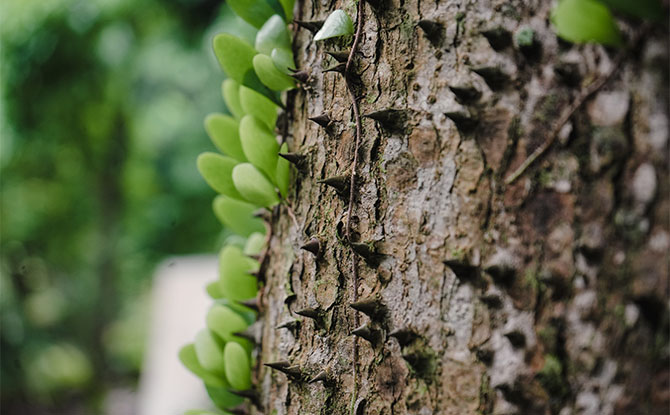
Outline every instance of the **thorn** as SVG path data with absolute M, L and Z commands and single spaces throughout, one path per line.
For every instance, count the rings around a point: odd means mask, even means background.
M 364 243 L 351 243 L 350 245 L 353 251 L 360 256 L 372 267 L 378 266 L 382 256 L 374 251 L 370 244 Z
M 406 111 L 402 110 L 392 109 L 386 109 L 363 115 L 363 117 L 372 119 L 376 121 L 384 128 L 391 131 L 396 130 L 403 130 L 407 119 Z
M 576 63 L 563 61 L 554 66 L 554 71 L 558 76 L 562 82 L 569 86 L 574 86 L 578 85 L 581 81 L 582 77 L 579 70 L 579 65 Z
M 512 38 L 509 31 L 501 27 L 497 27 L 492 29 L 483 31 L 480 33 L 486 38 L 493 49 L 497 51 L 501 50 L 505 48 L 511 44 Z
M 314 122 L 324 128 L 328 128 L 331 124 L 332 122 L 329 116 L 325 113 L 314 117 L 308 118 L 309 120 Z
M 306 161 L 307 157 L 306 156 L 295 153 L 278 153 L 278 155 L 288 161 L 294 165 L 295 165 L 298 170 L 304 170 L 306 166 Z
M 461 259 L 449 259 L 442 262 L 449 267 L 453 271 L 457 278 L 464 280 L 471 280 L 475 278 L 477 274 L 478 267 L 475 266 Z
M 469 132 L 477 126 L 477 121 L 468 114 L 463 112 L 448 112 L 443 114 L 453 121 L 456 126 L 458 130 L 465 132 Z
M 336 65 L 322 70 L 322 73 L 335 72 L 342 74 L 344 74 L 346 67 L 346 63 L 339 63 Z
M 240 390 L 228 389 L 229 392 L 237 396 L 248 399 L 256 405 L 258 405 L 259 400 L 258 399 L 258 395 L 256 391 L 251 389 L 245 390 Z
M 264 363 L 264 366 L 270 367 L 270 368 L 282 371 L 286 368 L 291 366 L 290 362 L 286 361 L 277 361 L 279 362 Z
M 241 332 L 237 332 L 233 333 L 233 335 L 248 340 L 254 344 L 257 344 L 256 339 L 253 333 L 249 332 L 248 328 L 247 330 Z
M 300 320 L 294 319 L 296 320 L 291 320 L 287 322 L 281 324 L 276 327 L 276 329 L 287 329 L 291 331 L 295 331 L 299 329 L 300 327 Z
M 517 330 L 513 330 L 513 331 L 506 333 L 505 335 L 509 340 L 512 345 L 516 348 L 523 348 L 526 344 L 526 337 L 522 332 Z
M 428 39 L 434 46 L 438 46 L 442 41 L 444 36 L 445 28 L 441 23 L 429 20 L 420 20 L 417 24 L 418 27 L 422 29 Z
M 471 86 L 450 86 L 449 88 L 454 94 L 459 102 L 466 103 L 472 103 L 478 101 L 481 96 L 481 92 L 475 88 Z
M 254 344 L 259 344 L 261 336 L 262 328 L 260 321 L 254 323 L 248 327 L 243 331 L 235 332 L 232 334 L 238 337 L 243 338 L 248 340 Z
M 319 181 L 317 182 L 322 183 L 331 187 L 335 190 L 338 195 L 344 198 L 349 198 L 350 180 L 350 175 L 344 175 L 342 176 L 336 176 L 328 178 Z
M 365 398 L 360 398 L 356 404 L 355 405 L 354 415 L 363 415 L 365 414 L 366 404 L 367 402 Z
M 342 51 L 344 52 L 329 52 L 327 51 L 326 53 L 335 59 L 337 62 L 342 63 L 346 63 L 348 59 L 350 52 Z
M 259 312 L 259 305 L 258 298 L 255 297 L 244 301 L 241 301 L 238 303 L 244 306 L 257 312 Z
M 261 258 L 262 258 L 260 254 L 254 254 L 252 255 L 246 255 L 250 258 L 260 262 Z
M 381 340 L 381 333 L 379 330 L 370 328 L 370 326 L 366 324 L 352 331 L 351 334 L 362 338 L 374 345 L 378 344 Z
M 369 316 L 372 320 L 381 321 L 385 318 L 387 312 L 386 308 L 381 301 L 376 297 L 371 298 L 355 302 L 350 304 L 350 307 Z
M 486 365 L 490 365 L 493 360 L 494 354 L 493 350 L 481 348 L 480 348 L 476 350 L 475 354 L 478 359 Z
M 296 300 L 297 299 L 297 295 L 294 293 L 288 295 L 287 296 L 284 300 L 284 303 L 287 304 L 288 304 Z
M 499 294 L 495 292 L 489 292 L 481 296 L 481 301 L 485 304 L 490 308 L 494 308 L 496 309 L 501 308 L 501 307 L 503 303 L 501 298 Z
M 295 312 L 296 314 L 316 320 L 320 320 L 322 317 L 323 313 L 319 310 L 314 308 L 309 307 L 304 309 L 296 311 Z
M 482 77 L 487 84 L 492 90 L 496 90 L 501 89 L 507 85 L 510 81 L 509 76 L 502 71 L 499 67 L 482 67 L 478 68 L 473 68 L 472 71 L 476 73 Z
M 318 257 L 320 254 L 321 248 L 321 244 L 319 239 L 317 238 L 311 238 L 309 242 L 300 247 L 302 249 L 312 253 L 314 256 Z
M 305 71 L 298 71 L 288 75 L 290 76 L 296 80 L 301 83 L 306 83 L 309 79 L 309 74 Z
M 409 344 L 419 337 L 414 331 L 407 328 L 403 329 L 399 329 L 394 331 L 389 334 L 389 336 L 396 338 L 400 346 L 403 347 Z
M 309 381 L 308 383 L 314 383 L 319 381 L 323 381 L 324 383 L 328 383 L 329 377 L 328 378 L 328 373 L 324 370 L 322 370 Z
M 324 23 L 324 21 L 306 21 L 294 20 L 293 22 L 297 24 L 298 26 L 308 30 L 313 33 L 315 33 L 320 30 Z

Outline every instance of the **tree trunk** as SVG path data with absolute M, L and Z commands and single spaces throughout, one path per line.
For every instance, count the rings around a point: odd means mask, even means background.
M 559 42 L 549 23 L 550 2 L 496 0 L 435 2 L 381 0 L 363 5 L 363 31 L 355 58 L 355 91 L 362 115 L 393 108 L 387 120 L 364 118 L 351 219 L 352 240 L 367 244 L 373 255 L 355 255 L 343 234 L 347 220 L 347 181 L 341 194 L 319 180 L 351 174 L 355 143 L 355 120 L 345 78 L 339 73 L 322 71 L 337 64 L 325 51 L 348 51 L 352 40 L 312 41 L 313 33 L 295 26 L 294 49 L 298 68 L 309 72 L 309 80 L 291 94 L 287 108 L 289 150 L 308 157 L 303 171 L 294 170 L 289 205 L 274 214 L 261 299 L 262 340 L 255 370 L 260 394 L 258 414 L 661 414 L 668 409 L 668 209 L 668 40 L 664 27 L 647 31 L 622 61 L 615 60 L 620 52 L 595 45 L 575 46 Z M 356 3 L 321 2 L 298 3 L 295 20 L 318 21 L 340 7 L 355 19 Z M 557 125 L 584 90 L 616 68 L 611 78 L 568 118 L 564 126 Z M 511 184 L 505 182 L 532 152 L 550 139 L 555 129 L 558 140 Z M 353 300 L 378 300 L 381 305 L 365 314 L 348 306 Z M 283 361 L 295 366 L 288 375 L 262 364 Z M 299 248 L 313 237 L 321 242 L 318 256 Z M 326 129 L 307 119 L 324 113 L 333 121 Z M 640 26 L 623 22 L 626 35 L 633 38 Z M 364 323 L 370 329 L 359 337 L 350 333 Z M 309 308 L 316 319 L 295 314 Z M 308 382 L 324 370 L 326 379 Z M 276 327 L 297 319 L 299 326 Z

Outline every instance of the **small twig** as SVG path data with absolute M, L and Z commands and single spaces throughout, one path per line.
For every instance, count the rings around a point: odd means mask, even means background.
M 607 73 L 600 76 L 593 82 L 583 89 L 577 97 L 557 121 L 551 131 L 548 139 L 529 156 L 524 161 L 512 174 L 505 179 L 505 184 L 511 184 L 523 174 L 527 168 L 546 152 L 553 144 L 564 126 L 589 97 L 600 89 L 610 80 L 620 67 L 623 60 L 627 53 L 627 50 L 621 50 L 612 63 L 612 69 Z M 643 31 L 639 31 L 632 44 L 636 44 Z

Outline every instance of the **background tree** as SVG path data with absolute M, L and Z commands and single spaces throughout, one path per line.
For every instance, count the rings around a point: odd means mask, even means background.
M 551 2 L 491 1 L 427 2 L 383 0 L 362 4 L 363 24 L 352 76 L 353 93 L 364 115 L 351 218 L 347 218 L 347 181 L 342 181 L 339 194 L 320 180 L 350 174 L 354 157 L 356 120 L 344 76 L 336 71 L 323 72 L 338 62 L 324 52 L 348 52 L 352 40 L 313 41 L 311 31 L 294 27 L 296 65 L 310 76 L 288 99 L 289 150 L 307 156 L 307 171 L 296 173 L 288 199 L 296 220 L 284 211 L 274 219 L 266 263 L 266 283 L 261 292 L 262 343 L 255 373 L 260 392 L 258 413 L 326 414 L 615 413 L 665 413 L 668 406 L 668 134 L 668 58 L 667 27 L 642 25 L 636 17 L 619 20 L 627 48 L 619 49 L 593 45 L 578 46 L 560 41 L 549 23 Z M 294 19 L 320 22 L 338 6 L 355 17 L 358 3 L 299 2 Z M 513 181 L 511 176 L 531 154 L 556 136 L 556 142 Z M 288 375 L 261 364 L 286 361 L 300 369 Z M 299 248 L 314 237 L 320 241 L 318 256 Z M 352 220 L 352 240 L 366 245 L 350 246 L 342 232 Z M 325 128 L 307 119 L 323 114 L 333 122 Z M 589 87 L 607 80 L 588 98 Z M 368 302 L 353 308 L 348 305 L 355 299 Z M 298 319 L 298 325 L 278 326 Z

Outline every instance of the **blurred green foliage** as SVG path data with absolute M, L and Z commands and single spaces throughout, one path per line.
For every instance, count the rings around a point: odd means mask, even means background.
M 213 110 L 225 111 L 219 87 L 223 77 L 210 48 L 213 33 L 231 32 L 253 41 L 255 29 L 235 17 L 217 0 L 6 0 L 0 9 L 1 70 L 0 123 L 0 230 L 0 327 L 2 406 L 10 413 L 32 407 L 57 408 L 86 396 L 87 413 L 96 413 L 108 385 L 133 382 L 141 364 L 147 292 L 154 265 L 165 256 L 198 252 L 213 252 L 225 235 L 209 207 L 213 194 L 195 170 L 195 157 L 205 149 L 215 150 L 205 133 L 201 120 Z

